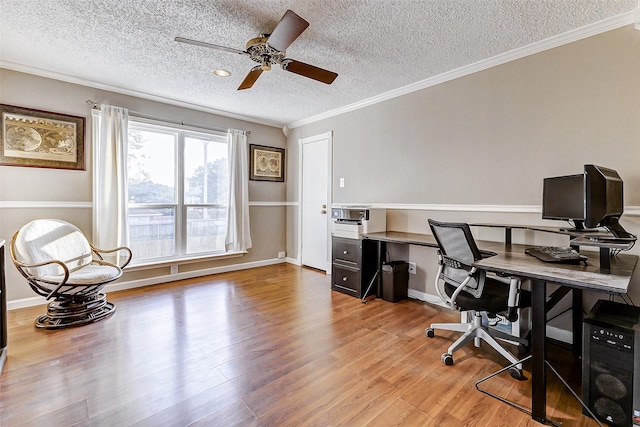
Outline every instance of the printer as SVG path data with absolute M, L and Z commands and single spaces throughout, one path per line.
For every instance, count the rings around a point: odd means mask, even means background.
M 365 207 L 334 207 L 332 210 L 332 236 L 356 239 L 362 238 L 363 234 L 386 231 L 386 209 L 382 209 Z

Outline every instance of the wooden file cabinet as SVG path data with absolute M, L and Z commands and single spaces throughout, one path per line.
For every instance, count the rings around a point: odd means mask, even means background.
M 370 241 L 362 239 L 354 239 L 338 237 L 333 236 L 332 239 L 332 282 L 331 289 L 340 292 L 359 298 L 361 299 L 375 273 L 376 262 L 377 258 L 375 245 Z M 370 293 L 376 293 L 377 288 L 374 284 Z

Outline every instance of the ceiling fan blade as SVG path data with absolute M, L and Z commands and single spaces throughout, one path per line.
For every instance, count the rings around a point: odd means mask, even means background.
M 282 52 L 286 50 L 294 40 L 298 38 L 303 31 L 309 26 L 309 22 L 302 18 L 291 10 L 287 10 L 274 30 L 269 37 L 267 43 L 275 49 Z
M 294 60 L 287 60 L 289 61 L 283 64 L 283 69 L 327 84 L 331 84 L 335 80 L 338 75 L 337 73 L 323 69 L 318 67 Z
M 259 66 L 255 66 L 257 67 L 252 68 L 241 84 L 238 88 L 238 90 L 242 90 L 251 88 L 263 71 L 261 67 Z
M 213 44 L 200 41 L 193 40 L 180 37 L 175 37 L 174 40 L 178 42 L 214 49 L 228 52 L 233 53 L 246 55 L 248 53 L 244 51 L 223 46 Z

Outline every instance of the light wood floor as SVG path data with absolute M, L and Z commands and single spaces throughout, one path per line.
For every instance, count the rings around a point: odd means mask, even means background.
M 35 330 L 33 323 L 43 306 L 9 311 L 9 354 L 0 382 L 0 426 L 65 426 L 338 426 L 539 426 L 525 414 L 478 392 L 473 383 L 501 367 L 502 359 L 491 349 L 470 347 L 456 354 L 456 365 L 444 367 L 439 358 L 458 334 L 442 332 L 428 339 L 423 330 L 434 321 L 456 321 L 458 314 L 415 301 L 405 301 L 395 304 L 376 299 L 363 305 L 358 299 L 331 291 L 329 277 L 313 270 L 284 264 L 133 290 L 110 293 L 107 298 L 118 306 L 113 317 L 88 326 L 53 332 Z M 550 378 L 548 415 L 565 426 L 594 426 L 595 422 L 581 415 L 578 403 Z M 485 387 L 529 406 L 530 381 L 515 381 L 505 374 L 491 380 Z M 577 361 L 560 353 L 559 367 L 575 368 Z

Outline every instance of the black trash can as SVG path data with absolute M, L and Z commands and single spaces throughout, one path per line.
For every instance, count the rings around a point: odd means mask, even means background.
M 408 298 L 408 281 L 409 280 L 408 263 L 404 261 L 391 261 L 382 265 L 382 299 L 394 303 Z

